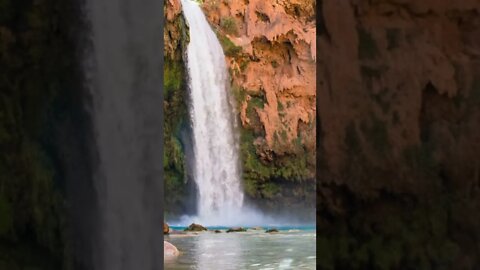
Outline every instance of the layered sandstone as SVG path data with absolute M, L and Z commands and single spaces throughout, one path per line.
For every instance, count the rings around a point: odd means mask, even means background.
M 207 0 L 202 5 L 212 26 L 222 35 L 224 35 L 237 46 L 241 47 L 241 52 L 233 56 L 227 56 L 227 61 L 232 71 L 233 85 L 246 92 L 246 96 L 239 106 L 241 121 L 244 128 L 255 125 L 250 118 L 258 117 L 265 136 L 259 136 L 256 141 L 257 150 L 264 158 L 270 156 L 272 151 L 280 155 L 294 151 L 294 144 L 297 140 L 309 150 L 310 154 L 314 157 L 315 139 L 315 92 L 316 56 L 314 1 L 221 1 Z M 247 109 L 252 96 L 261 96 L 263 105 L 256 107 L 254 115 L 248 115 Z M 226 26 L 228 19 L 234 26 L 233 31 Z
M 480 150 L 480 111 L 475 106 L 479 90 L 480 74 L 480 3 L 476 1 L 413 1 L 408 0 L 364 1 L 344 1 L 324 0 L 322 4 L 321 23 L 322 27 L 318 42 L 319 82 L 318 113 L 321 124 L 321 144 L 326 168 L 337 182 L 348 181 L 341 174 L 351 162 L 351 156 L 348 152 L 348 136 L 353 134 L 358 142 L 358 151 L 363 153 L 363 162 L 384 171 L 393 170 L 406 175 L 405 156 L 409 150 L 431 142 L 432 146 L 430 155 L 435 163 L 444 164 L 446 172 L 452 178 L 464 178 L 479 170 L 479 164 L 468 160 L 474 160 Z M 372 187 L 407 188 L 402 178 L 387 184 L 381 181 L 363 185 Z M 458 160 L 463 160 L 462 170 L 458 168 Z M 415 183 L 412 189 L 419 189 Z
M 318 253 L 325 254 L 316 261 L 322 269 L 436 269 L 441 265 L 446 269 L 477 269 L 480 265 L 478 246 L 480 235 L 478 213 L 480 209 L 480 19 L 480 2 L 473 0 L 452 1 L 432 0 L 350 0 L 344 1 L 324 0 L 319 2 L 317 55 L 318 69 L 318 171 L 317 224 L 320 232 Z

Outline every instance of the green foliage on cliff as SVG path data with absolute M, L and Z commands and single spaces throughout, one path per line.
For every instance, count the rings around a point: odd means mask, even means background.
M 164 93 L 164 99 L 171 102 L 173 98 L 177 97 L 181 97 L 177 92 L 182 87 L 182 83 L 184 79 L 183 69 L 181 63 L 171 61 L 167 59 L 164 65 L 164 85 L 163 89 Z
M 452 193 L 441 193 L 434 196 L 430 193 L 427 198 L 412 199 L 404 194 L 382 192 L 374 198 L 363 199 L 350 191 L 345 187 L 340 188 L 333 185 L 328 185 L 330 189 L 329 199 L 322 197 L 318 212 L 323 213 L 323 217 L 329 216 L 319 225 L 318 246 L 317 252 L 323 255 L 316 259 L 321 269 L 379 269 L 383 270 L 396 269 L 456 269 L 455 265 L 462 256 L 466 255 L 461 246 L 473 244 L 475 240 L 464 242 L 465 235 L 452 233 L 460 223 L 468 224 L 457 219 L 464 214 L 457 211 L 463 207 L 470 208 L 478 207 L 478 205 L 470 205 L 460 194 Z M 339 211 L 329 207 L 326 202 L 334 197 L 347 212 Z M 479 226 L 479 221 L 469 220 L 468 226 Z M 478 253 L 476 249 L 469 249 L 468 253 L 473 254 Z M 471 235 L 475 238 L 480 235 Z
M 254 142 L 257 135 L 251 130 L 247 129 L 242 129 L 241 138 L 241 150 L 243 169 L 243 176 L 245 189 L 246 193 L 253 197 L 262 197 L 271 198 L 279 191 L 279 187 L 275 184 L 281 181 L 300 182 L 313 177 L 311 170 L 308 165 L 307 156 L 305 152 L 301 154 L 288 156 L 278 156 L 272 161 L 267 163 L 260 158 L 257 152 Z
M 290 154 L 278 155 L 270 151 L 269 155 L 272 155 L 272 159 L 261 158 L 261 153 L 262 146 L 256 145 L 255 141 L 257 138 L 264 142 L 265 132 L 256 109 L 263 109 L 266 102 L 263 91 L 256 91 L 248 93 L 246 89 L 233 85 L 232 90 L 237 104 L 241 104 L 247 100 L 247 96 L 249 96 L 246 109 L 246 115 L 249 120 L 248 126 L 241 126 L 240 129 L 241 134 L 240 139 L 240 152 L 242 161 L 243 177 L 243 183 L 245 191 L 248 195 L 254 198 L 261 198 L 272 199 L 278 194 L 282 192 L 282 183 L 297 183 L 309 179 L 313 179 L 313 172 L 311 164 L 309 164 L 307 151 L 302 145 L 300 136 L 292 142 L 287 142 L 287 135 L 286 130 L 274 135 L 275 143 L 274 148 L 279 150 L 286 147 L 285 143 L 296 149 L 296 154 Z M 279 107 L 283 108 L 283 104 L 279 103 Z
M 238 29 L 234 18 L 230 16 L 226 16 L 228 17 L 223 17 L 220 21 L 220 25 L 224 31 L 228 34 L 237 34 Z
M 164 159 L 163 163 L 165 187 L 165 207 L 167 215 L 174 212 L 178 213 L 186 194 L 185 176 L 186 178 L 185 153 L 180 138 L 180 131 L 183 126 L 187 124 L 188 117 L 187 110 L 187 104 L 186 77 L 184 65 L 182 61 L 174 61 L 167 58 L 164 65 L 164 117 L 165 121 L 164 130 Z
M 229 38 L 224 35 L 217 32 L 217 37 L 218 37 L 224 51 L 225 55 L 230 57 L 234 57 L 238 56 L 241 52 L 242 51 L 242 47 L 238 46 L 235 45 Z
M 69 267 L 66 251 L 68 243 L 65 237 L 66 223 L 64 196 L 61 186 L 63 180 L 57 175 L 51 151 L 53 147 L 50 136 L 54 127 L 53 121 L 58 99 L 73 92 L 71 84 L 75 63 L 73 32 L 70 28 L 77 22 L 69 17 L 74 9 L 72 1 L 49 0 L 25 1 L 0 0 L 0 128 L 0 177 L 0 269 L 65 269 Z

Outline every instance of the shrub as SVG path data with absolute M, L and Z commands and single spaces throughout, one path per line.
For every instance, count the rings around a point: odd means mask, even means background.
M 238 32 L 237 26 L 234 18 L 229 16 L 228 17 L 222 18 L 220 22 L 220 25 L 224 31 L 228 34 L 236 35 Z
M 218 37 L 223 49 L 226 56 L 233 57 L 237 56 L 241 53 L 242 49 L 240 46 L 237 46 L 229 39 L 227 37 L 220 34 L 217 34 Z

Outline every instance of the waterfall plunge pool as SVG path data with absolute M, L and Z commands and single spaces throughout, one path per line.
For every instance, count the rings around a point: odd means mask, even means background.
M 226 227 L 207 227 L 209 231 L 196 233 L 190 232 L 186 234 L 177 234 L 165 235 L 165 240 L 176 246 L 180 252 L 180 257 L 165 261 L 165 269 L 170 270 L 193 269 L 203 270 L 218 269 L 232 270 L 241 269 L 260 269 L 264 270 L 271 269 L 315 269 L 316 263 L 316 232 L 314 226 L 289 226 L 275 227 L 280 231 L 276 233 L 265 233 L 265 230 L 249 230 L 245 232 L 239 232 L 225 233 Z M 172 226 L 172 230 L 182 230 L 186 227 Z M 223 231 L 220 233 L 213 233 L 217 229 Z M 263 227 L 267 229 L 271 227 Z

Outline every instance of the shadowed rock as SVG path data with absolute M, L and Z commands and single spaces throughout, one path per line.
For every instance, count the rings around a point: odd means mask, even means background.
M 278 229 L 273 228 L 271 229 L 266 230 L 266 233 L 278 233 L 279 232 Z
M 208 231 L 206 230 L 208 229 L 203 226 L 199 224 L 192 223 L 192 224 L 185 229 L 185 231 Z
M 163 233 L 165 234 L 169 234 L 170 230 L 170 229 L 167 223 L 164 222 L 163 227 Z
M 246 232 L 247 230 L 246 228 L 240 227 L 233 227 L 235 228 L 231 228 L 226 231 L 227 233 L 234 232 Z

